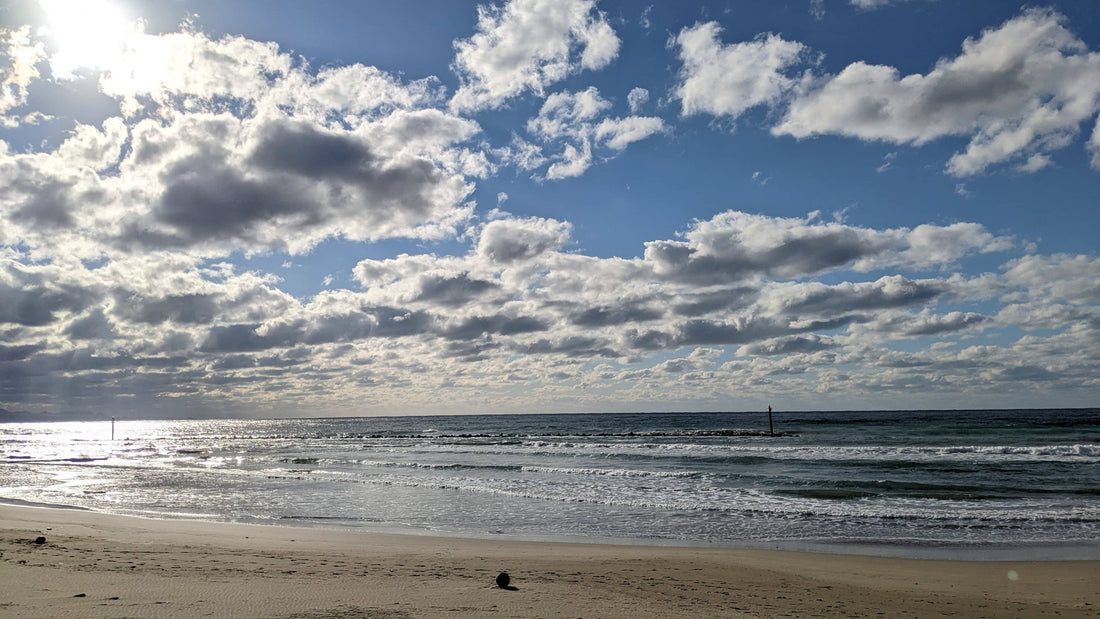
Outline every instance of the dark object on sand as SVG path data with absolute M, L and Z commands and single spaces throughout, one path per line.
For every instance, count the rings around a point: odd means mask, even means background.
M 510 582 L 510 577 L 507 572 L 501 572 L 496 578 L 496 583 L 498 587 L 503 588 L 507 588 Z
M 34 541 L 35 544 L 39 544 L 40 545 L 45 543 L 47 539 L 43 536 L 38 536 Z

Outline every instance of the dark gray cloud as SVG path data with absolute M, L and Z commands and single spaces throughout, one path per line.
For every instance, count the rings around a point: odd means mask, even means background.
M 160 324 L 168 321 L 187 324 L 210 324 L 219 314 L 221 297 L 216 294 L 202 294 L 196 293 L 172 295 L 154 298 L 118 292 L 115 296 L 115 312 L 121 317 L 127 320 L 150 324 Z
M 688 317 L 695 317 L 719 311 L 739 309 L 747 307 L 759 297 L 759 289 L 747 287 L 737 287 L 722 290 L 683 294 L 679 296 L 676 303 L 672 305 L 672 311 L 679 316 Z
M 655 262 L 659 272 L 672 279 L 704 284 L 734 283 L 760 274 L 781 279 L 810 275 L 854 263 L 858 260 L 879 254 L 884 250 L 883 246 L 870 243 L 854 230 L 846 229 L 814 234 L 810 237 L 795 237 L 783 239 L 773 246 L 757 249 L 730 247 L 730 253 L 723 255 L 706 254 L 689 243 L 674 241 L 658 241 L 647 243 L 645 257 Z
M 251 155 L 250 161 L 263 171 L 286 173 L 318 181 L 340 181 L 357 187 L 365 193 L 365 207 L 380 211 L 400 211 L 420 217 L 428 216 L 432 208 L 432 199 L 426 194 L 444 178 L 430 162 L 422 159 L 396 160 L 383 160 L 375 156 L 361 139 L 351 134 L 336 134 L 323 131 L 313 125 L 299 122 L 284 121 L 268 123 L 257 146 Z
M 75 340 L 100 339 L 114 339 L 118 334 L 113 324 L 106 315 L 102 308 L 95 308 L 86 315 L 78 318 L 70 323 L 63 332 L 67 336 Z
M 276 320 L 269 323 L 245 323 L 212 326 L 208 331 L 198 350 L 208 353 L 237 353 L 262 351 L 274 348 L 289 348 L 300 345 L 316 346 L 324 344 L 352 342 L 369 338 L 395 338 L 425 334 L 431 331 L 436 322 L 433 316 L 426 312 L 386 306 L 365 306 L 353 311 L 319 314 L 307 319 Z
M 533 317 L 525 316 L 513 317 L 500 314 L 488 316 L 471 316 L 453 325 L 440 329 L 440 336 L 452 340 L 471 340 L 487 334 L 514 335 L 544 331 L 548 329 L 549 325 L 546 321 Z
M 150 370 L 179 368 L 187 365 L 191 361 L 183 357 L 153 356 L 137 356 L 124 352 L 104 354 L 94 348 L 87 347 L 55 352 L 42 352 L 35 355 L 23 367 L 30 375 L 49 376 L 58 372 L 72 372 L 103 371 L 134 368 Z
M 470 278 L 466 272 L 458 275 L 431 275 L 421 277 L 418 281 L 419 289 L 415 297 L 415 301 L 433 303 L 448 307 L 454 307 L 464 305 L 477 299 L 488 292 L 497 290 L 501 287 L 495 282 Z
M 643 305 L 631 303 L 626 303 L 621 306 L 604 306 L 594 307 L 573 313 L 570 317 L 570 322 L 576 326 L 587 327 L 602 327 L 619 325 L 634 322 L 645 322 L 659 319 L 663 316 L 663 312 Z
M 288 172 L 318 180 L 330 178 L 353 180 L 360 177 L 378 163 L 362 140 L 348 135 L 339 135 L 322 131 L 313 126 L 303 123 L 283 123 L 270 123 L 268 129 L 251 155 L 251 161 L 261 168 L 271 171 Z
M 800 286 L 782 302 L 783 309 L 792 314 L 837 315 L 879 309 L 896 308 L 924 304 L 947 292 L 948 288 L 944 282 L 933 280 L 914 281 L 901 276 L 889 276 L 873 282 L 859 283 L 848 283 L 831 286 L 819 284 Z
M 772 356 L 779 355 L 809 353 L 822 351 L 836 348 L 841 345 L 831 338 L 814 335 L 789 337 L 743 346 L 738 351 L 740 355 L 755 355 Z
M 677 330 L 674 340 L 677 346 L 744 344 L 796 332 L 785 324 L 771 319 L 753 319 L 735 322 L 695 319 L 684 322 Z
M 655 329 L 650 329 L 643 332 L 636 329 L 628 329 L 624 334 L 624 340 L 627 346 L 633 349 L 651 351 L 673 349 L 678 345 L 677 339 L 673 334 L 663 331 Z
M 208 332 L 199 349 L 203 352 L 222 353 L 266 350 L 279 344 L 272 338 L 262 336 L 257 333 L 260 323 L 252 323 L 250 324 L 241 324 L 214 326 Z
M 487 354 L 501 347 L 501 343 L 489 340 L 478 340 L 476 341 L 455 341 L 447 342 L 445 349 L 445 355 L 450 358 L 455 358 L 461 361 L 470 362 L 485 359 Z
M 646 243 L 645 259 L 660 277 L 703 285 L 715 285 L 735 283 L 761 276 L 777 279 L 795 279 L 836 269 L 869 263 L 910 242 L 905 231 L 880 231 L 817 221 L 815 213 L 803 219 L 770 217 L 737 211 L 725 211 L 708 220 L 695 222 L 683 241 L 661 240 Z
M 542 218 L 491 220 L 481 231 L 476 252 L 492 262 L 507 264 L 532 259 L 547 252 L 558 248 L 567 241 L 571 227 L 568 223 Z
M 99 294 L 92 290 L 69 284 L 50 281 L 41 273 L 30 273 L 14 268 L 9 268 L 8 275 L 26 282 L 13 285 L 0 280 L 0 323 L 12 323 L 27 326 L 41 326 L 50 324 L 57 320 L 58 313 L 64 311 L 79 312 L 89 307 L 99 299 Z
M 236 370 L 241 369 L 252 368 L 257 365 L 255 358 L 251 356 L 242 354 L 236 354 L 234 355 L 225 355 L 215 360 L 211 367 L 212 370 L 217 371 Z
M 69 195 L 72 190 L 72 184 L 43 179 L 39 184 L 28 183 L 25 179 L 20 179 L 18 185 L 25 185 L 24 199 L 20 201 L 12 200 L 11 194 L 19 190 L 14 186 L 0 192 L 0 201 L 11 201 L 18 205 L 12 209 L 10 216 L 13 221 L 25 224 L 32 228 L 45 231 L 61 228 L 68 228 L 74 225 L 73 212 L 74 208 Z
M 990 318 L 984 315 L 975 313 L 952 312 L 945 315 L 935 315 L 924 312 L 920 314 L 910 314 L 894 315 L 872 321 L 867 326 L 876 331 L 911 337 L 922 336 L 933 336 L 954 333 L 990 322 Z
M 524 354 L 538 355 L 545 354 L 560 354 L 570 357 L 600 357 L 615 358 L 621 356 L 619 352 L 610 347 L 608 342 L 602 339 L 575 335 L 555 340 L 544 338 L 532 343 L 524 344 L 516 343 L 511 346 L 512 350 Z
M 13 361 L 19 361 L 25 359 L 31 355 L 44 349 L 45 344 L 25 344 L 23 345 L 0 345 L 0 362 Z
M 181 243 L 240 238 L 255 240 L 253 226 L 259 222 L 267 222 L 282 217 L 286 224 L 301 225 L 318 222 L 319 214 L 312 210 L 313 204 L 297 187 L 286 186 L 245 178 L 237 170 L 219 162 L 201 156 L 181 161 L 166 172 L 168 179 L 162 198 L 153 211 L 157 220 L 168 225 L 181 236 Z

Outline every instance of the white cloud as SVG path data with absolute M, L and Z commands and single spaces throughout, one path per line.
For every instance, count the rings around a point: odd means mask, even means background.
M 455 41 L 456 55 L 453 68 L 463 82 L 450 103 L 456 110 L 475 110 L 499 107 L 512 97 L 528 92 L 541 95 L 544 88 L 582 70 L 601 69 L 618 55 L 620 41 L 602 13 L 597 12 L 593 0 L 511 0 L 503 6 L 478 6 L 478 33 L 468 39 Z
M 986 253 L 1010 250 L 1014 245 L 1012 238 L 995 236 L 979 224 L 960 222 L 944 226 L 922 224 L 908 231 L 905 237 L 907 247 L 896 254 L 896 259 L 902 264 L 923 268 L 949 264 L 974 251 Z
M 7 124 L 19 124 L 18 118 L 10 118 L 6 116 L 11 110 L 25 104 L 30 84 L 41 77 L 36 65 L 47 55 L 41 42 L 32 41 L 30 26 L 23 26 L 15 30 L 0 29 L 0 68 L 4 77 L 0 82 L 0 118 Z
M 363 65 L 314 69 L 273 45 L 186 31 L 169 35 L 136 35 L 129 50 L 133 73 L 104 68 L 101 91 L 120 105 L 106 120 L 75 123 L 67 135 L 32 148 L 0 146 L 0 408 L 57 409 L 61 392 L 89 409 L 117 411 L 122 399 L 144 413 L 175 405 L 190 414 L 227 409 L 284 414 L 303 401 L 331 414 L 437 406 L 443 388 L 451 411 L 464 402 L 493 400 L 505 409 L 522 401 L 502 384 L 520 385 L 547 407 L 647 402 L 728 401 L 729 393 L 787 393 L 813 405 L 829 393 L 991 394 L 1003 398 L 1026 375 L 1057 388 L 1094 382 L 1100 347 L 1100 265 L 1092 256 L 1030 255 L 1010 261 L 998 272 L 964 277 L 963 262 L 975 254 L 1011 250 L 1014 242 L 975 223 L 873 229 L 811 215 L 789 218 L 729 210 L 688 224 L 684 234 L 647 242 L 641 258 L 588 256 L 572 242 L 570 222 L 490 211 L 474 219 L 473 182 L 508 164 L 552 179 L 577 175 L 635 142 L 668 129 L 661 118 L 638 116 L 649 92 L 635 87 L 624 99 L 605 99 L 596 88 L 552 93 L 527 127 L 529 133 L 494 151 L 480 142 L 481 126 L 447 111 L 443 88 L 435 77 L 412 81 Z M 484 10 L 481 33 L 462 43 L 488 54 L 517 50 L 515 90 L 469 72 L 463 83 L 471 110 L 501 105 L 512 96 L 549 89 L 559 60 L 565 76 L 612 60 L 619 42 L 593 2 L 529 2 Z M 788 99 L 797 80 L 787 74 L 805 50 L 774 35 L 731 46 L 718 42 L 716 25 L 686 28 L 674 41 L 686 63 L 677 88 L 685 113 L 709 113 L 733 119 L 755 106 L 775 106 Z M 360 260 L 350 274 L 360 289 L 328 289 L 306 299 L 283 292 L 279 278 L 217 262 L 234 252 L 267 253 L 280 274 L 328 287 L 347 281 L 347 273 L 301 270 L 276 252 L 304 252 L 327 239 L 372 240 L 397 237 L 449 241 L 387 259 Z M 5 112 L 17 117 L 37 77 L 25 66 L 5 76 Z M 1048 166 L 1065 133 L 1054 132 L 1016 159 L 1024 171 Z M 707 71 L 735 60 L 759 62 L 760 75 L 720 76 L 708 86 Z M 563 23 L 520 20 L 564 8 L 574 10 Z M 936 343 L 912 354 L 889 344 L 915 338 Z M 27 58 L 41 60 L 33 39 L 9 37 Z M 1091 56 L 1064 48 L 1060 58 L 1087 65 Z M 1030 331 L 1013 342 L 1005 324 Z M 565 45 L 563 55 L 546 54 L 552 40 Z M 1100 161 L 1099 128 L 1088 143 Z M 960 337 L 974 338 L 967 348 L 945 345 Z M 744 357 L 718 365 L 734 349 Z
M 594 119 L 611 107 L 611 103 L 600 96 L 599 91 L 593 86 L 576 94 L 568 91 L 553 94 L 546 98 L 537 117 L 530 119 L 527 124 L 528 131 L 544 139 L 550 139 L 576 136 L 582 131 L 583 123 Z
M 603 144 L 612 149 L 621 151 L 633 142 L 640 141 L 664 130 L 665 125 L 662 119 L 654 117 L 644 117 L 632 116 L 626 118 L 604 119 L 596 126 L 594 136 L 597 142 Z
M 823 20 L 826 14 L 824 4 L 824 0 L 810 0 L 810 4 L 809 13 L 818 21 Z
M 722 28 L 715 22 L 706 22 L 684 29 L 670 42 L 679 47 L 679 55 L 683 64 L 673 96 L 681 101 L 683 116 L 704 113 L 736 119 L 752 107 L 779 104 L 796 81 L 782 72 L 801 61 L 805 47 L 800 43 L 786 40 L 775 34 L 763 35 L 752 41 L 730 44 L 722 44 L 718 38 Z
M 558 155 L 550 157 L 552 162 L 545 174 L 549 180 L 580 176 L 593 164 L 593 150 L 598 149 L 622 151 L 631 143 L 642 140 L 666 129 L 663 119 L 655 117 L 630 116 L 625 118 L 609 118 L 601 116 L 613 105 L 603 98 L 594 86 L 577 93 L 566 91 L 550 95 L 543 104 L 538 115 L 527 122 L 527 130 L 547 145 L 562 144 L 562 150 Z
M 991 318 L 980 313 L 955 311 L 944 314 L 937 314 L 927 308 L 915 313 L 893 310 L 879 313 L 871 320 L 853 326 L 852 330 L 857 336 L 868 333 L 883 334 L 890 338 L 935 337 L 983 328 L 991 325 Z
M 685 241 L 652 241 L 646 244 L 645 256 L 658 274 L 674 279 L 685 279 L 703 284 L 743 281 L 762 276 L 778 279 L 792 279 L 843 268 L 865 271 L 902 266 L 910 268 L 927 268 L 951 263 L 975 251 L 984 252 L 1002 251 L 1011 247 L 1011 239 L 994 236 L 978 224 L 960 223 L 945 227 L 922 225 L 912 229 L 875 230 L 838 223 L 817 223 L 813 214 L 803 219 L 770 217 L 728 210 L 707 221 L 696 222 L 684 235 Z
M 1099 117 L 1097 123 L 1094 128 L 1087 145 L 1087 147 L 1091 154 L 1091 166 L 1095 169 L 1100 170 L 1100 119 Z
M 1009 284 L 1026 289 L 1032 297 L 1055 302 L 1088 303 L 1095 304 L 1100 303 L 1100 257 L 1081 255 L 1056 254 L 1051 256 L 1031 255 L 1006 263 L 1005 279 Z
M 860 9 L 867 10 L 871 10 L 892 4 L 900 4 L 913 1 L 914 0 L 849 0 L 849 4 L 853 5 Z
M 649 101 L 650 95 L 648 90 L 640 87 L 634 87 L 628 94 L 627 98 L 630 110 L 632 114 L 637 114 L 644 105 Z
M 298 66 L 275 46 L 231 36 L 215 41 L 187 30 L 163 35 L 134 35 L 127 45 L 134 68 L 128 74 L 112 68 L 102 75 L 101 88 L 130 113 L 126 118 L 109 118 L 97 126 L 79 124 L 56 150 L 18 155 L 0 150 L 0 176 L 9 190 L 0 197 L 0 212 L 8 223 L 0 233 L 0 242 L 22 242 L 44 256 L 56 251 L 91 258 L 107 253 L 170 248 L 216 256 L 238 248 L 247 252 L 279 249 L 299 253 L 334 235 L 359 241 L 393 237 L 436 238 L 452 235 L 472 214 L 470 177 L 484 177 L 494 170 L 486 155 L 465 145 L 481 130 L 476 123 L 423 105 L 439 103 L 435 82 L 429 79 L 407 84 L 376 69 L 357 65 L 311 73 L 308 66 Z
M 876 168 L 876 172 L 880 173 L 884 172 L 892 167 L 893 163 L 897 156 L 897 152 L 891 152 L 884 155 L 882 164 Z
M 514 165 L 522 170 L 529 171 L 543 166 L 549 160 L 544 155 L 541 147 L 524 139 L 517 135 L 513 135 L 511 143 L 507 146 L 497 150 L 496 153 L 504 164 Z
M 75 167 L 88 167 L 95 171 L 100 172 L 118 163 L 122 155 L 122 150 L 125 140 L 129 137 L 127 128 L 121 118 L 113 117 L 104 121 L 102 131 L 92 126 L 78 124 L 70 136 L 58 147 L 57 154 L 67 165 Z
M 1053 161 L 1047 154 L 1036 153 L 1031 155 L 1028 159 L 1017 167 L 1018 170 L 1025 173 L 1032 173 L 1044 169 L 1053 165 Z
M 288 82 L 282 100 L 291 102 L 303 112 L 313 111 L 318 114 L 338 111 L 352 116 L 349 120 L 355 122 L 356 116 L 365 115 L 371 118 L 390 113 L 398 109 L 415 109 L 434 104 L 442 99 L 443 94 L 436 78 L 428 78 L 407 83 L 403 83 L 395 77 L 375 67 L 358 64 L 324 68 L 317 73 L 316 78 L 305 83 Z
M 1015 158 L 1038 156 L 1023 165 L 1024 172 L 1042 168 L 1050 152 L 1066 146 L 1083 122 L 1094 116 L 1100 106 L 1100 54 L 1089 53 L 1084 43 L 1065 27 L 1063 16 L 1052 11 L 1032 9 L 979 37 L 965 40 L 960 56 L 939 61 L 929 73 L 903 76 L 893 67 L 855 62 L 836 75 L 806 80 L 799 87 L 783 120 L 773 127 L 773 133 L 801 138 L 834 133 L 870 140 L 920 145 L 944 136 L 961 135 L 971 139 L 966 149 L 950 158 L 946 170 L 957 177 L 981 173 L 989 167 Z
M 761 382 L 803 394 L 844 382 L 831 369 L 844 365 L 848 387 L 902 393 L 931 372 L 957 392 L 977 388 L 973 375 L 983 372 L 984 390 L 1009 387 L 1021 373 L 1030 372 L 1015 351 L 1028 350 L 1029 360 L 1072 354 L 1058 338 L 1022 339 L 1010 346 L 973 346 L 959 352 L 931 346 L 915 354 L 890 350 L 887 343 L 918 337 L 936 341 L 959 336 L 981 337 L 983 329 L 1000 324 L 1072 331 L 1078 342 L 1095 337 L 1095 305 L 1100 292 L 1095 259 L 1081 256 L 1030 256 L 1010 262 L 998 279 L 999 291 L 1020 297 L 993 318 L 973 311 L 947 308 L 969 284 L 938 273 L 923 280 L 889 272 L 865 280 L 852 271 L 859 260 L 909 267 L 957 259 L 1000 242 L 974 224 L 894 230 L 878 230 L 821 222 L 818 218 L 784 219 L 730 212 L 696 224 L 678 241 L 653 241 L 650 246 L 678 247 L 741 270 L 738 282 L 681 264 L 678 270 L 648 254 L 644 259 L 600 258 L 567 252 L 570 224 L 546 218 L 516 218 L 499 213 L 470 239 L 469 252 L 459 255 L 416 254 L 360 262 L 353 272 L 363 291 L 333 289 L 301 301 L 278 290 L 276 280 L 175 253 L 116 258 L 92 270 L 78 263 L 31 266 L 11 261 L 0 267 L 0 330 L 6 334 L 0 372 L 20 371 L 25 380 L 0 382 L 0 402 L 36 402 L 41 397 L 30 374 L 77 392 L 85 379 L 140 398 L 186 398 L 202 392 L 206 401 L 266 407 L 325 386 L 318 405 L 335 406 L 343 398 L 381 398 L 380 402 L 413 401 L 445 380 L 454 399 L 497 393 L 501 376 L 567 377 L 606 393 L 618 393 L 615 379 L 662 398 L 698 389 L 752 389 Z M 715 367 L 728 346 L 752 360 Z M 829 283 L 807 278 L 808 273 L 829 273 Z M 601 359 L 616 359 L 627 366 L 592 365 Z M 1079 380 L 1071 368 L 1065 380 Z
M 226 97 L 249 100 L 260 100 L 276 81 L 287 76 L 293 63 L 289 54 L 281 53 L 276 43 L 263 43 L 240 37 L 227 36 L 215 41 L 200 32 L 182 31 L 174 33 L 153 35 L 141 34 L 128 39 L 125 54 L 121 62 L 125 69 L 108 70 L 101 80 L 101 90 L 108 95 L 118 97 L 147 97 L 161 105 L 172 105 L 172 97 L 191 96 L 207 99 Z
M 548 251 L 556 250 L 568 241 L 571 227 L 568 223 L 542 218 L 530 218 L 528 219 L 508 219 L 489 222 L 482 230 L 476 250 L 477 254 L 491 262 L 505 264 L 534 259 Z

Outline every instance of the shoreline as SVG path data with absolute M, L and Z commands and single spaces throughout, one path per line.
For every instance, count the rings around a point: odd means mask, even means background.
M 157 520 L 89 511 L 0 503 L 0 612 L 6 616 L 193 616 L 203 614 L 264 617 L 574 616 L 677 616 L 870 615 L 888 616 L 944 614 L 1010 616 L 1039 615 L 1094 616 L 1100 608 L 1095 589 L 1100 580 L 1100 561 L 975 561 L 911 559 L 775 550 L 512 541 L 187 520 Z M 510 573 L 514 590 L 497 589 L 493 578 L 502 570 Z
M 903 543 L 896 541 L 826 541 L 792 540 L 751 541 L 730 545 L 692 540 L 570 536 L 553 536 L 523 537 L 501 533 L 483 534 L 448 531 L 433 531 L 409 527 L 378 525 L 344 525 L 298 519 L 292 519 L 267 522 L 249 522 L 171 514 L 152 515 L 108 512 L 77 505 L 46 503 L 0 497 L 0 508 L 7 506 L 41 509 L 68 510 L 158 522 L 186 522 L 284 528 L 292 530 L 314 530 L 367 535 L 372 534 L 495 542 L 538 543 L 610 546 L 752 551 L 795 552 L 828 555 L 851 555 L 897 559 L 990 562 L 1029 561 L 1100 561 L 1100 540 L 1086 543 L 1065 542 L 1060 544 L 1043 543 L 1006 545 L 919 542 Z
M 171 514 L 153 515 L 106 512 L 82 506 L 39 502 L 0 497 L 0 507 L 6 506 L 77 511 L 160 522 L 187 522 L 285 528 L 293 530 L 320 530 L 334 533 L 373 534 L 496 542 L 539 543 L 611 546 L 751 551 L 795 552 L 829 555 L 852 555 L 898 559 L 990 562 L 1027 561 L 1100 561 L 1100 541 L 1085 543 L 1066 542 L 1059 544 L 1042 543 L 1006 545 L 914 542 L 907 544 L 899 542 L 779 540 L 752 542 L 730 545 L 687 540 L 606 537 L 562 536 L 523 537 L 504 534 L 482 534 L 447 531 L 432 531 L 410 527 L 375 525 L 354 526 L 294 519 L 265 522 L 249 522 Z

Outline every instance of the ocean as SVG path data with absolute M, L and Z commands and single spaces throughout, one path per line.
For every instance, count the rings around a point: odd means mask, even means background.
M 112 441 L 110 422 L 0 423 L 0 501 L 68 506 L 118 514 L 486 538 L 817 550 L 917 557 L 1100 558 L 1100 409 L 1044 410 L 774 413 L 775 435 L 769 435 L 767 413 L 558 414 L 250 420 L 117 421 Z

